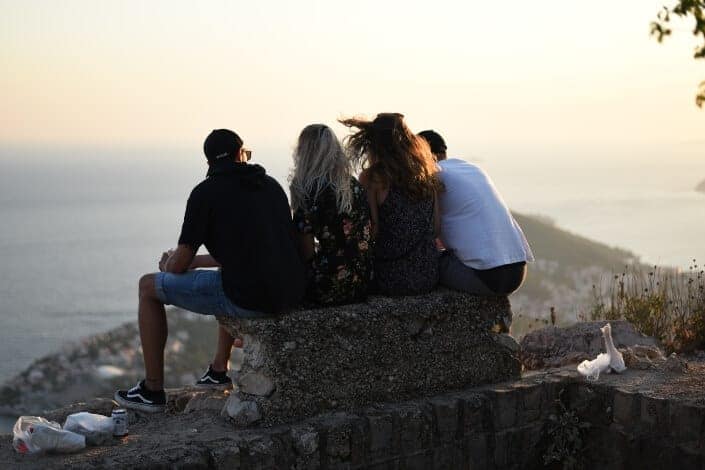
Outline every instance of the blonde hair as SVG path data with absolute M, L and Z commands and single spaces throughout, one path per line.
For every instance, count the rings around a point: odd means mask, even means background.
M 312 124 L 305 127 L 302 131 L 293 154 L 294 166 L 289 177 L 290 186 L 291 204 L 293 211 L 305 207 L 306 200 L 311 197 L 315 200 L 327 185 L 334 191 L 338 213 L 349 213 L 352 208 L 351 166 L 350 161 L 338 139 L 330 127 L 322 124 Z

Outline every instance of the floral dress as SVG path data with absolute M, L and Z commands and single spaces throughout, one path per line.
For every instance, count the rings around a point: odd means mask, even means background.
M 323 189 L 314 200 L 312 196 L 306 199 L 305 208 L 299 208 L 294 214 L 294 223 L 298 232 L 305 234 L 313 234 L 318 243 L 314 255 L 309 264 L 309 278 L 306 299 L 310 303 L 330 305 L 360 302 L 365 300 L 372 271 L 372 247 L 370 213 L 365 190 L 356 179 L 351 178 L 352 193 L 352 208 L 350 213 L 339 213 L 334 190 L 329 186 Z

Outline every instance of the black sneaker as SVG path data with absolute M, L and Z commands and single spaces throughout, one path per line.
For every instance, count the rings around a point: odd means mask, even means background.
M 164 410 L 166 403 L 166 395 L 164 390 L 158 391 L 151 391 L 147 389 L 143 379 L 134 387 L 128 390 L 119 390 L 115 392 L 114 399 L 121 406 L 132 409 L 150 413 L 160 412 Z
M 217 372 L 212 369 L 212 365 L 209 365 L 208 369 L 204 375 L 196 382 L 196 386 L 201 387 L 226 390 L 232 388 L 232 379 L 228 376 L 226 371 L 221 372 Z

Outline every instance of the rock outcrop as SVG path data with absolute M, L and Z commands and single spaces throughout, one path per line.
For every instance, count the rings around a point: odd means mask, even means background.
M 562 366 L 580 362 L 586 359 L 592 359 L 605 350 L 601 329 L 608 321 L 579 322 L 572 326 L 564 328 L 549 326 L 529 333 L 522 338 L 520 355 L 523 366 L 529 370 Z M 612 335 L 615 345 L 619 349 L 637 346 L 646 346 L 658 351 L 659 345 L 657 340 L 639 333 L 629 322 L 621 320 L 609 321 L 612 327 Z
M 231 395 L 224 411 L 240 426 L 289 422 L 325 412 L 350 410 L 377 402 L 406 400 L 519 377 L 518 345 L 510 336 L 490 331 L 506 330 L 512 318 L 508 300 L 502 297 L 485 299 L 447 290 L 437 290 L 428 295 L 402 298 L 373 297 L 366 303 L 310 310 L 301 310 L 273 319 L 244 320 L 220 319 L 233 335 L 243 337 L 244 360 L 237 382 L 238 390 Z

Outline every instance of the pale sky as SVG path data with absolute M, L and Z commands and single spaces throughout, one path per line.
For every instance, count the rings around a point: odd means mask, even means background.
M 525 148 L 673 145 L 694 145 L 705 151 L 705 112 L 693 104 L 697 84 L 705 78 L 705 62 L 692 59 L 695 42 L 686 23 L 679 26 L 673 37 L 661 46 L 649 36 L 649 25 L 665 0 L 598 0 L 590 2 L 555 0 L 492 2 L 430 0 L 281 1 L 195 1 L 0 0 L 0 146 L 142 146 L 199 148 L 205 136 L 214 127 L 234 128 L 252 149 L 289 150 L 303 126 L 316 121 L 334 125 L 338 117 L 392 111 L 404 113 L 415 132 L 429 127 L 442 131 L 452 148 L 472 149 L 480 154 Z

